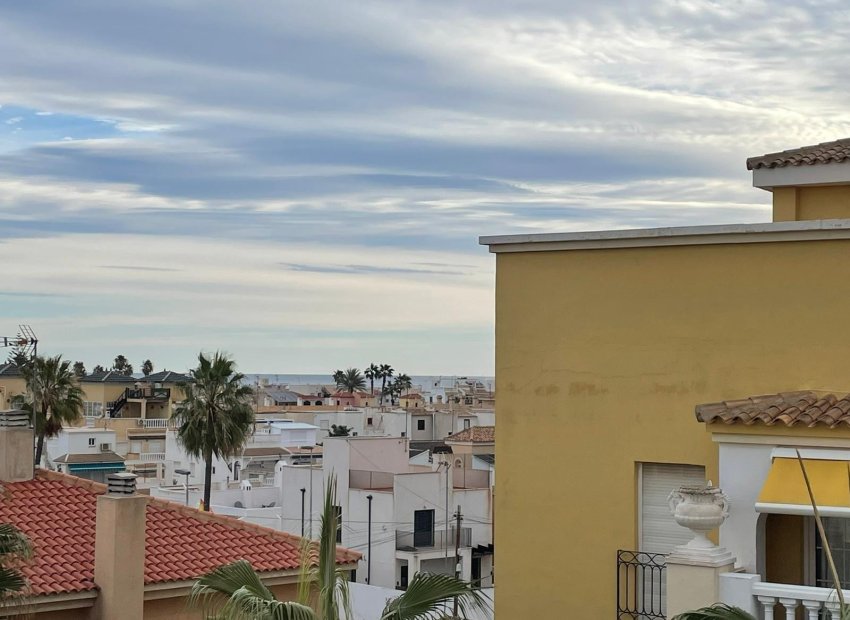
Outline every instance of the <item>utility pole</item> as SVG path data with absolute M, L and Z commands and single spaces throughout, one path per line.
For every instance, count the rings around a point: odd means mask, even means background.
M 368 505 L 368 523 L 367 546 L 368 550 L 367 561 L 367 576 L 366 583 L 371 584 L 371 564 L 372 530 L 372 506 L 373 494 L 367 495 Z
M 455 577 L 460 580 L 461 574 L 461 560 L 460 555 L 461 533 L 461 524 L 463 519 L 460 505 L 458 505 L 455 515 L 456 523 L 455 559 L 456 560 L 455 573 Z M 458 609 L 458 599 L 455 595 L 453 606 L 453 617 L 457 619 Z

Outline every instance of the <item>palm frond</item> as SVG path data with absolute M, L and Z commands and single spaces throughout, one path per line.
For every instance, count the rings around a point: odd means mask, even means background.
M 453 576 L 432 573 L 420 572 L 413 577 L 407 589 L 403 594 L 387 603 L 380 620 L 435 620 L 446 617 L 445 606 L 452 604 L 457 596 L 458 609 L 463 619 L 475 611 L 485 611 L 490 609 L 490 601 L 488 596 L 482 592 L 473 588 L 470 584 Z
M 673 620 L 756 620 L 753 616 L 740 608 L 724 604 L 717 604 L 710 606 L 680 614 L 674 617 Z
M 0 559 L 4 556 L 15 556 L 22 559 L 29 559 L 32 554 L 32 547 L 28 538 L 19 530 L 10 524 L 2 523 L 0 526 Z

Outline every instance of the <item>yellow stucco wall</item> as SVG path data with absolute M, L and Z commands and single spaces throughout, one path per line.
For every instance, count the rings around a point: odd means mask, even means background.
M 834 185 L 832 186 L 809 186 L 774 188 L 773 193 L 773 221 L 811 220 L 824 219 L 841 219 L 850 217 L 850 185 Z
M 22 377 L 0 377 L 0 409 L 6 409 L 11 408 L 11 402 L 14 397 L 26 393 L 26 384 Z
M 694 421 L 695 404 L 799 388 L 849 389 L 845 359 L 850 346 L 847 311 L 850 306 L 850 289 L 841 284 L 850 278 L 850 240 L 500 254 L 497 258 L 496 323 L 496 362 L 499 472 L 496 493 L 496 537 L 497 571 L 496 606 L 499 618 L 610 618 L 615 615 L 616 549 L 637 547 L 636 462 L 666 462 L 705 465 L 709 477 L 717 482 L 717 454 L 704 425 Z

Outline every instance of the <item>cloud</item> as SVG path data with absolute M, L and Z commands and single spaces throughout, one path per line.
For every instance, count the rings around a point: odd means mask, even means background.
M 7 3 L 0 8 L 0 56 L 17 60 L 0 66 L 1 121 L 24 118 L 27 131 L 7 133 L 0 149 L 0 252 L 36 247 L 62 268 L 40 259 L 26 269 L 31 282 L 65 296 L 62 308 L 40 307 L 23 298 L 4 304 L 20 316 L 37 312 L 64 328 L 49 327 L 57 345 L 92 353 L 151 325 L 169 336 L 168 355 L 183 361 L 181 348 L 204 338 L 224 342 L 273 369 L 282 359 L 262 330 L 270 329 L 290 345 L 296 370 L 308 360 L 319 371 L 328 365 L 308 342 L 346 343 L 385 359 L 453 336 L 458 372 L 478 373 L 492 369 L 492 259 L 476 244 L 477 235 L 768 220 L 770 195 L 752 188 L 743 162 L 747 156 L 842 137 L 850 133 L 850 87 L 844 78 L 850 16 L 839 1 L 771 3 L 761 0 L 646 0 L 575 0 L 568 9 L 556 1 L 461 0 L 453 3 L 320 0 L 254 4 L 250 13 L 225 0 L 126 4 L 89 0 L 73 5 L 54 0 L 39 4 Z M 337 328 L 350 316 L 393 330 L 393 339 L 372 328 L 348 337 Z M 445 372 L 446 352 L 429 348 L 412 371 Z M 455 297 L 470 290 L 457 308 L 422 299 Z M 88 339 L 75 336 L 69 321 L 80 322 Z M 19 280 L 14 291 L 34 290 Z

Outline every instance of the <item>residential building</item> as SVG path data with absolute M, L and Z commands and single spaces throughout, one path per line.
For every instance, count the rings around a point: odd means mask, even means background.
M 45 441 L 46 460 L 49 467 L 54 470 L 105 484 L 108 474 L 125 471 L 125 459 L 116 453 L 116 438 L 114 430 L 83 427 L 79 428 L 62 428 L 56 436 Z
M 17 396 L 26 395 L 26 384 L 23 376 L 19 368 L 11 363 L 0 363 L 0 409 L 11 408 L 13 405 L 13 399 Z
M 500 433 L 496 444 L 502 471 L 496 486 L 496 541 L 500 562 L 496 606 L 503 617 L 533 617 L 596 618 L 614 617 L 617 604 L 617 573 L 614 568 L 618 550 L 668 553 L 682 539 L 680 533 L 656 517 L 665 513 L 668 490 L 694 480 L 718 480 L 718 448 L 687 414 L 695 404 L 787 390 L 835 388 L 847 383 L 843 360 L 850 345 L 844 310 L 850 303 L 850 289 L 841 285 L 850 275 L 850 167 L 847 143 L 810 147 L 750 160 L 755 185 L 773 192 L 774 223 L 573 233 L 545 233 L 481 238 L 496 255 L 496 379 Z M 528 549 L 546 549 L 552 558 L 573 558 L 577 561 L 543 562 Z
M 135 493 L 135 476 L 127 473 L 111 474 L 108 486 L 73 476 L 32 468 L 33 435 L 24 412 L 4 411 L 0 413 L 0 476 L 4 492 L 0 498 L 0 522 L 13 524 L 31 539 L 36 550 L 33 560 L 21 566 L 29 584 L 28 596 L 7 610 L 43 620 L 82 620 L 95 617 L 104 620 L 187 620 L 201 615 L 187 607 L 187 592 L 197 578 L 216 567 L 240 559 L 248 560 L 280 600 L 295 600 L 300 575 L 301 543 L 300 537 Z M 353 571 L 361 555 L 340 547 L 335 558 L 340 569 Z
M 489 586 L 493 583 L 492 494 L 489 471 L 467 470 L 444 455 L 425 467 L 410 465 L 408 439 L 399 437 L 341 437 L 324 439 L 324 454 L 321 467 L 281 466 L 282 507 L 281 528 L 294 533 L 317 528 L 322 486 L 333 474 L 337 479 L 339 508 L 342 524 L 338 539 L 342 544 L 366 554 L 356 573 L 356 582 L 382 586 L 404 588 L 415 573 L 421 570 L 453 573 L 455 568 L 456 519 L 454 515 L 459 506 L 462 517 L 460 536 L 461 575 L 479 585 Z

